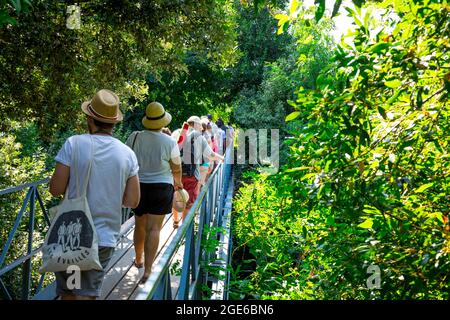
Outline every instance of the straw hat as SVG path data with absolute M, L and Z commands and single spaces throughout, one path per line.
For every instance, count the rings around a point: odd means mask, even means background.
M 93 118 L 104 123 L 117 123 L 123 120 L 123 116 L 119 108 L 119 104 L 120 102 L 118 97 L 115 93 L 107 89 L 103 89 L 98 91 L 90 101 L 87 101 L 82 104 L 81 108 L 84 113 Z
M 169 113 L 165 111 L 164 107 L 158 102 L 151 102 L 146 109 L 146 115 L 142 118 L 142 123 L 145 128 L 153 130 L 157 130 L 162 128 L 168 125 L 172 121 L 172 117 Z
M 173 207 L 177 212 L 181 212 L 184 210 L 189 199 L 189 195 L 187 191 L 185 189 L 181 189 L 174 192 Z

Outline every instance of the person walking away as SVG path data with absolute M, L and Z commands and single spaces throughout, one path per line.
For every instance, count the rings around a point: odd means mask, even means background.
M 229 120 L 227 127 L 227 147 L 234 141 L 235 135 L 235 129 L 233 127 L 231 122 Z
M 226 151 L 226 127 L 222 119 L 220 118 L 219 118 L 216 123 L 218 127 L 219 133 L 219 153 L 222 155 L 224 155 Z
M 210 145 L 213 151 L 213 152 L 217 153 L 218 151 L 218 147 L 217 142 L 214 136 L 212 129 L 211 123 L 212 122 L 208 121 L 207 126 L 207 131 L 211 140 L 211 145 Z M 215 167 L 215 161 L 211 161 L 209 166 L 208 175 L 211 174 Z
M 211 114 L 209 114 L 206 116 L 210 123 L 212 128 L 212 132 L 214 139 L 214 140 L 217 145 L 217 151 L 214 152 L 221 154 L 221 150 L 223 150 L 223 147 L 221 141 L 221 133 L 219 128 L 215 122 L 214 123 L 213 118 Z
M 212 144 L 211 145 L 212 150 L 216 153 L 219 153 L 219 148 L 218 141 L 220 140 L 219 131 L 219 130 L 216 124 L 211 120 L 212 118 L 211 114 L 206 115 L 208 116 L 202 116 L 201 121 L 206 121 L 207 125 L 207 131 L 211 140 Z M 216 161 L 212 161 L 210 166 L 209 167 L 208 174 L 212 173 L 216 165 Z
M 224 157 L 217 153 L 213 152 L 205 138 L 202 135 L 202 126 L 200 118 L 197 116 L 191 116 L 187 121 L 189 125 L 190 129 L 182 148 L 183 155 L 182 156 L 182 184 L 189 195 L 189 199 L 182 214 L 182 218 L 184 219 L 198 196 L 198 190 L 197 186 L 200 179 L 201 179 L 199 165 L 203 162 L 201 158 L 207 158 L 210 160 L 224 161 Z M 173 212 L 174 226 L 178 226 L 179 220 L 179 213 L 175 211 Z
M 212 166 L 210 160 L 206 158 L 202 158 L 202 163 L 201 163 L 199 168 L 200 172 L 200 178 L 199 182 L 197 186 L 197 194 L 199 194 L 202 187 L 206 182 L 210 166 Z M 208 144 L 213 151 L 212 141 L 210 136 L 207 130 L 208 123 L 209 123 L 208 119 L 201 119 L 202 129 L 202 136 L 207 140 Z
M 53 196 L 63 195 L 68 187 L 68 199 L 76 197 L 76 182 L 73 177 L 72 162 L 72 154 L 73 146 L 77 144 L 77 172 L 83 173 L 79 179 L 79 184 L 84 185 L 83 176 L 87 177 L 88 165 L 93 158 L 86 196 L 98 237 L 99 249 L 99 259 L 104 271 L 91 270 L 81 271 L 80 288 L 74 289 L 67 288 L 67 280 L 73 273 L 61 272 L 56 272 L 56 290 L 63 300 L 78 300 L 95 299 L 100 296 L 105 270 L 112 256 L 119 238 L 122 215 L 122 206 L 134 208 L 138 204 L 140 195 L 138 175 L 138 162 L 132 150 L 117 139 L 112 136 L 114 125 L 122 120 L 123 116 L 119 109 L 119 99 L 116 94 L 109 90 L 103 89 L 96 93 L 92 99 L 83 103 L 81 108 L 86 117 L 89 134 L 75 135 L 67 139 L 55 158 L 56 164 L 50 183 L 50 191 Z
M 135 266 L 139 268 L 144 267 L 144 273 L 141 283 L 145 282 L 149 277 L 159 244 L 160 233 L 165 215 L 172 211 L 172 206 L 174 191 L 183 188 L 181 177 L 181 161 L 179 149 L 176 141 L 169 135 L 162 132 L 162 128 L 168 125 L 172 118 L 160 103 L 152 102 L 147 106 L 145 115 L 142 120 L 145 130 L 133 132 L 127 140 L 126 144 L 134 150 L 139 164 L 139 176 L 141 192 L 141 198 L 139 204 L 134 211 L 136 222 L 134 233 Z

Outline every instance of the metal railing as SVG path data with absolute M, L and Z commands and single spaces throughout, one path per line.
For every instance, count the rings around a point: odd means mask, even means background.
M 6 189 L 0 191 L 0 196 L 3 196 L 28 189 L 20 210 L 16 217 L 11 231 L 1 252 L 0 259 L 0 291 L 5 298 L 11 300 L 17 297 L 11 291 L 5 283 L 2 278 L 6 273 L 23 266 L 22 275 L 21 299 L 26 300 L 30 298 L 32 278 L 32 258 L 41 251 L 42 245 L 33 250 L 33 245 L 36 217 L 36 200 L 41 210 L 47 226 L 50 225 L 50 220 L 38 188 L 39 186 L 47 184 L 50 179 L 44 179 L 33 183 L 24 184 L 20 186 Z M 18 258 L 9 264 L 4 266 L 12 243 L 22 221 L 26 215 L 28 213 L 28 220 L 27 224 L 28 240 L 26 246 L 26 254 Z M 40 276 L 36 292 L 39 292 L 42 288 L 44 281 L 45 274 Z M 28 212 L 25 211 L 29 207 Z
M 143 288 L 138 292 L 136 299 L 140 300 L 147 299 L 172 299 L 169 267 L 172 259 L 180 246 L 184 243 L 184 252 L 180 283 L 176 299 L 193 299 L 198 298 L 196 290 L 198 286 L 208 282 L 208 274 L 200 274 L 201 270 L 200 263 L 216 262 L 217 254 L 205 252 L 201 247 L 201 243 L 204 232 L 206 226 L 212 227 L 222 226 L 225 201 L 229 190 L 231 178 L 231 165 L 233 153 L 233 145 L 227 149 L 225 161 L 216 167 L 179 229 L 165 251 L 157 259 L 154 264 L 154 270 Z M 0 197 L 28 189 L 19 211 L 0 255 L 0 292 L 3 297 L 10 300 L 17 299 L 27 300 L 38 294 L 43 288 L 44 280 L 47 273 L 40 275 L 36 288 L 32 288 L 33 258 L 37 256 L 42 249 L 42 242 L 37 248 L 33 248 L 34 236 L 36 225 L 36 201 L 41 210 L 46 224 L 46 229 L 51 224 L 47 209 L 38 188 L 47 185 L 50 179 L 48 178 L 38 181 L 11 188 L 0 190 Z M 23 220 L 28 214 L 28 219 L 26 226 L 28 239 L 26 246 L 26 254 L 5 265 L 11 245 Z M 6 274 L 22 267 L 22 283 L 20 296 L 12 293 L 7 284 L 3 281 Z M 131 209 L 123 209 L 122 216 L 122 225 L 131 217 Z M 199 219 L 197 229 L 195 218 L 197 214 Z M 218 232 L 217 237 L 219 238 L 223 232 Z M 48 230 L 41 230 L 43 234 Z M 30 293 L 35 289 L 34 295 Z
M 5 189 L 0 191 L 0 197 L 9 195 L 27 190 L 27 192 L 20 209 L 16 217 L 12 228 L 1 251 L 0 258 L 0 294 L 4 299 L 13 300 L 18 299 L 27 300 L 38 294 L 43 288 L 46 273 L 40 275 L 37 286 L 32 289 L 33 258 L 40 254 L 43 245 L 43 241 L 37 248 L 33 248 L 33 244 L 35 240 L 36 219 L 37 215 L 36 208 L 36 201 L 42 213 L 47 229 L 50 224 L 50 218 L 48 213 L 48 209 L 38 188 L 46 186 L 51 178 L 47 178 L 39 181 Z M 10 249 L 17 232 L 27 215 L 29 220 L 26 223 L 27 235 L 26 254 L 18 258 L 6 265 L 4 265 L 10 253 Z M 12 272 L 20 268 L 22 266 L 21 283 L 21 294 L 17 295 L 7 283 L 5 283 L 4 278 L 7 273 Z M 131 210 L 125 207 L 122 211 L 122 225 L 131 217 Z M 42 238 L 47 230 L 40 230 L 42 234 Z M 31 293 L 35 289 L 34 295 Z
M 233 152 L 233 144 L 227 150 L 224 163 L 219 164 L 212 173 L 174 237 L 162 254 L 158 256 L 154 263 L 152 272 L 149 278 L 142 288 L 140 288 L 136 296 L 135 300 L 184 300 L 199 299 L 201 295 L 201 285 L 208 285 L 208 272 L 202 272 L 202 266 L 213 264 L 217 262 L 217 252 L 208 252 L 202 248 L 202 241 L 206 228 L 222 227 L 223 215 L 226 196 L 230 194 L 229 190 L 232 177 L 231 167 Z M 171 263 L 178 250 L 184 243 L 181 274 L 175 296 L 172 296 L 171 275 L 170 269 Z M 216 235 L 219 239 L 223 231 L 218 231 Z M 225 261 L 225 267 L 230 261 Z

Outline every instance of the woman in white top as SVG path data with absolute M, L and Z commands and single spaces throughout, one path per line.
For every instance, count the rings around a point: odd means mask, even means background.
M 147 130 L 133 132 L 127 140 L 126 144 L 135 152 L 139 165 L 139 178 L 141 190 L 141 198 L 138 207 L 134 210 L 136 222 L 134 233 L 134 244 L 136 256 L 134 265 L 139 268 L 145 266 L 144 275 L 141 281 L 145 282 L 149 277 L 159 243 L 160 232 L 165 215 L 171 213 L 174 191 L 183 188 L 181 180 L 181 161 L 179 149 L 175 140 L 167 134 L 162 133 L 161 129 L 169 124 L 172 118 L 170 114 L 165 111 L 163 106 L 157 102 L 151 102 L 146 109 L 146 114 L 142 120 L 142 124 Z M 142 257 L 144 253 L 144 264 Z
M 206 182 L 208 174 L 210 167 L 212 167 L 212 162 L 208 159 L 204 159 L 204 163 L 200 164 L 199 171 L 200 169 L 200 180 L 197 186 L 197 193 L 200 193 L 202 186 L 207 183 Z M 202 133 L 211 149 L 213 149 L 213 146 L 211 137 L 208 131 L 207 132 L 209 121 L 207 118 L 203 118 L 202 120 L 201 118 L 202 129 Z M 210 124 L 208 128 L 211 128 Z

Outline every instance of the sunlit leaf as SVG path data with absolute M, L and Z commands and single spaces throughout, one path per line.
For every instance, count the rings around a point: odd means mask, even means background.
M 322 17 L 325 11 L 325 0 L 315 0 L 316 8 L 315 17 L 316 21 L 319 21 Z
M 290 8 L 289 9 L 289 13 L 291 16 L 297 11 L 299 3 L 298 4 L 298 0 L 291 0 Z
M 334 17 L 338 14 L 340 7 L 342 3 L 342 0 L 336 0 L 334 4 L 334 5 L 331 17 L 333 18 Z
M 415 193 L 420 193 L 424 191 L 433 186 L 434 183 L 427 183 L 429 184 L 425 184 L 414 190 Z
M 373 220 L 371 218 L 367 218 L 364 222 L 358 225 L 358 227 L 365 228 L 363 229 L 368 229 L 372 228 L 373 224 Z
M 297 118 L 300 114 L 300 112 L 299 111 L 295 111 L 293 112 L 287 116 L 286 117 L 285 121 L 287 121 L 285 122 L 291 121 Z
M 384 83 L 387 87 L 391 88 L 395 88 L 394 89 L 402 85 L 402 82 L 400 80 L 396 79 L 395 80 L 385 81 Z

